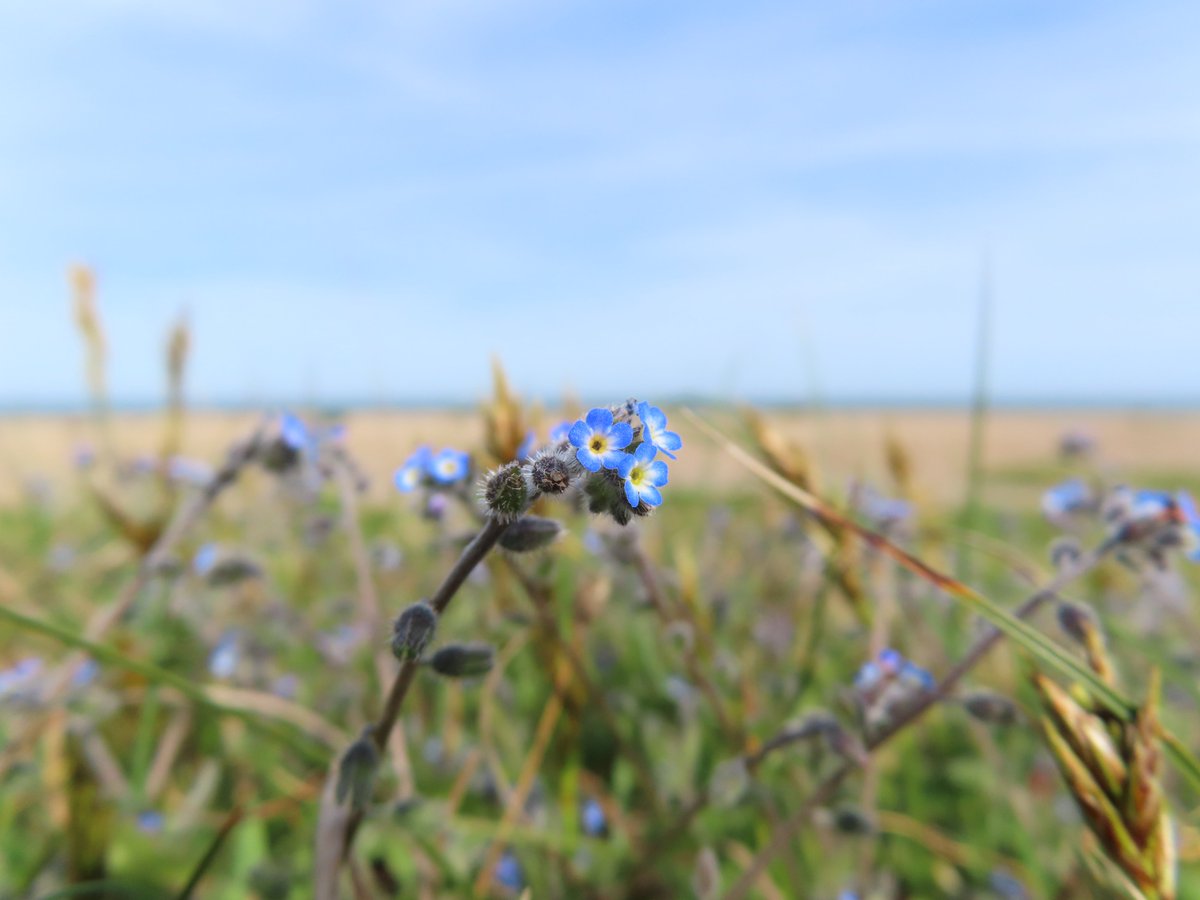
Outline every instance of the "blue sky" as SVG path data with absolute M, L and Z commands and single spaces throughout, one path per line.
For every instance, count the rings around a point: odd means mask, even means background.
M 198 401 L 472 399 L 488 389 L 488 357 L 499 353 L 522 391 L 553 397 L 565 387 L 589 397 L 702 395 L 959 400 L 968 396 L 982 258 L 990 257 L 995 285 L 993 390 L 1005 399 L 1192 401 L 1200 384 L 1200 53 L 1200 7 L 1193 3 L 676 3 L 419 0 L 388 2 L 78 0 L 69 18 L 54 4 L 6 4 L 0 25 L 0 403 L 63 403 L 83 398 L 82 359 L 67 309 L 65 267 L 78 259 L 96 266 L 112 352 L 110 381 L 117 399 L 136 402 L 160 395 L 162 333 L 183 308 L 196 331 L 190 393 Z

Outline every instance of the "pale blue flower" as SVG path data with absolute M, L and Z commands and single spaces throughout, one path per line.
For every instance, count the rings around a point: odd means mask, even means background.
M 523 441 L 516 451 L 515 460 L 523 461 L 529 458 L 532 454 L 537 442 L 537 436 L 534 430 L 530 429 Z
M 239 660 L 239 633 L 235 630 L 231 630 L 222 635 L 209 657 L 208 664 L 209 671 L 215 678 L 224 679 L 231 678 L 236 671 Z
M 418 488 L 427 474 L 433 455 L 429 447 L 422 445 L 396 471 L 394 475 L 394 483 L 398 490 L 405 493 L 412 492 Z
M 657 451 L 651 443 L 641 443 L 633 454 L 624 454 L 617 469 L 618 475 L 624 479 L 624 488 L 626 499 L 633 508 L 644 502 L 647 506 L 654 507 L 662 504 L 662 495 L 659 488 L 669 483 L 666 462 L 654 459 Z
M 137 824 L 139 829 L 145 833 L 150 834 L 156 834 L 162 831 L 164 824 L 164 818 L 162 814 L 156 811 L 148 810 L 139 813 L 137 817 Z
M 218 547 L 212 543 L 206 543 L 199 548 L 194 556 L 192 566 L 196 575 L 200 576 L 204 576 L 209 573 L 217 561 L 219 554 Z
M 1188 558 L 1193 561 L 1200 561 L 1200 513 L 1193 498 L 1188 491 L 1179 491 L 1176 496 L 1176 504 L 1182 519 L 1182 523 L 1188 531 L 1186 550 Z
M 446 448 L 439 452 L 429 463 L 429 473 L 434 480 L 442 484 L 451 484 L 465 477 L 469 469 L 470 458 L 468 453 L 450 448 Z
M 549 436 L 550 443 L 555 444 L 568 440 L 571 428 L 573 423 L 568 420 L 564 420 L 550 429 Z
M 591 836 L 603 836 L 607 830 L 607 821 L 602 807 L 596 799 L 588 798 L 583 805 L 581 813 L 583 832 Z
M 29 689 L 42 671 L 43 663 L 41 659 L 36 657 L 27 657 L 22 659 L 9 668 L 0 670 L 0 698 L 20 693 Z
M 1080 479 L 1070 479 L 1048 489 L 1042 497 L 1042 510 L 1048 519 L 1053 520 L 1084 511 L 1092 504 L 1092 495 L 1087 485 Z
M 86 686 L 96 679 L 100 669 L 98 664 L 94 659 L 88 658 L 73 673 L 71 681 L 72 687 L 81 688 Z
M 667 420 L 665 415 L 659 408 L 651 406 L 648 402 L 642 401 L 637 405 L 637 412 L 642 424 L 642 440 L 650 444 L 672 460 L 676 458 L 673 451 L 678 451 L 682 445 L 682 440 L 677 433 L 666 430 Z
M 576 458 L 587 471 L 596 472 L 602 468 L 617 469 L 626 455 L 623 451 L 633 440 L 632 427 L 626 422 L 615 423 L 612 411 L 604 408 L 594 408 L 587 413 L 585 419 L 576 421 L 567 435 L 571 445 L 577 448 Z
M 504 887 L 512 891 L 520 891 L 524 885 L 524 875 L 519 862 L 514 854 L 510 851 L 505 851 L 496 864 L 494 871 L 495 880 Z
M 290 413 L 283 413 L 280 420 L 280 437 L 287 446 L 296 451 L 304 451 L 310 449 L 315 442 L 314 437 L 305 423 L 298 417 Z

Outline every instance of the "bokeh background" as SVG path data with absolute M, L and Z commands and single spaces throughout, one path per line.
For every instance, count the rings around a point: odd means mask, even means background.
M 85 0 L 0 8 L 0 897 L 313 897 L 325 771 L 375 716 L 396 664 L 386 646 L 395 612 L 434 591 L 478 521 L 474 479 L 562 420 L 636 396 L 662 406 L 684 442 L 661 510 L 623 530 L 577 505 L 538 505 L 564 528 L 552 551 L 488 557 L 439 624 L 439 642 L 482 641 L 494 649 L 494 669 L 466 683 L 418 675 L 346 868 L 355 897 L 785 898 L 1011 900 L 1127 897 L 1130 866 L 1088 830 L 1043 738 L 1044 709 L 1029 680 L 1046 656 L 1004 646 L 887 747 L 871 738 L 968 651 L 984 624 L 918 567 L 904 570 L 835 522 L 770 491 L 689 415 L 693 408 L 775 473 L 1010 609 L 1064 566 L 1063 539 L 1106 548 L 1055 601 L 1082 604 L 1032 621 L 1069 658 L 1111 663 L 1121 696 L 1147 709 L 1162 674 L 1162 721 L 1179 746 L 1150 778 L 1172 807 L 1182 900 L 1200 893 L 1197 568 L 1176 545 L 1200 539 L 1184 490 L 1200 493 L 1200 255 L 1200 5 L 1183 2 L 632 3 Z M 401 496 L 392 473 L 421 444 L 470 452 L 463 479 Z M 889 647 L 909 658 L 890 708 L 862 680 Z M 320 436 L 276 465 L 285 411 Z M 227 486 L 212 474 L 257 429 L 263 442 Z M 833 721 L 823 745 L 786 737 L 798 722 Z M 812 811 L 807 801 L 843 763 L 853 768 Z M 1163 848 L 1143 832 L 1136 850 L 1152 870 Z M 1100 731 L 1135 741 L 1113 718 Z

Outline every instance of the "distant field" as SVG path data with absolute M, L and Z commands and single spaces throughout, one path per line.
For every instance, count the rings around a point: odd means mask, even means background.
M 839 487 L 855 476 L 877 479 L 882 474 L 884 441 L 890 433 L 905 447 L 912 459 L 916 486 L 923 498 L 938 504 L 954 503 L 961 495 L 970 424 L 966 412 L 887 409 L 770 414 L 767 419 L 786 436 L 801 443 L 817 461 L 825 484 Z M 1164 476 L 1194 468 L 1200 437 L 1200 412 L 1001 411 L 988 414 L 985 462 L 990 472 L 999 474 L 1043 469 L 1054 460 L 1059 437 L 1067 429 L 1080 429 L 1096 438 L 1101 465 L 1125 476 L 1149 472 Z M 387 487 L 391 471 L 420 443 L 478 448 L 482 435 L 481 418 L 472 411 L 351 412 L 346 418 L 351 449 L 372 479 L 376 497 Z M 82 442 L 101 443 L 95 421 L 85 415 L 35 414 L 0 418 L 0 504 L 17 500 L 31 478 L 43 478 L 58 486 L 71 478 L 73 448 Z M 745 480 L 741 472 L 673 410 L 671 423 L 683 434 L 689 451 L 671 471 L 675 485 L 729 488 Z M 185 454 L 204 460 L 217 461 L 231 441 L 254 426 L 254 414 L 203 412 L 189 414 L 184 441 Z M 114 442 L 122 457 L 154 452 L 160 439 L 162 419 L 158 414 L 122 413 L 112 419 Z M 740 424 L 729 415 L 717 416 L 732 434 Z M 543 431 L 560 418 L 548 413 L 541 424 Z

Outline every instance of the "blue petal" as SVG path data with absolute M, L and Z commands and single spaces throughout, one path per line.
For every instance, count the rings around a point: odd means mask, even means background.
M 604 467 L 610 469 L 618 469 L 623 463 L 626 458 L 633 458 L 632 454 L 627 453 L 621 449 L 608 449 L 600 458 Z
M 639 463 L 644 464 L 649 464 L 654 458 L 656 454 L 656 448 L 650 443 L 644 442 L 637 447 L 633 454 Z
M 568 439 L 572 446 L 583 448 L 586 445 L 592 433 L 592 429 L 582 420 L 578 420 L 570 428 L 568 434 Z
M 647 479 L 649 483 L 658 486 L 665 486 L 668 482 L 668 469 L 666 463 L 660 460 L 656 460 L 647 466 Z
M 615 449 L 622 449 L 632 442 L 633 436 L 633 428 L 627 423 L 620 423 L 612 424 L 608 432 L 612 447 Z
M 665 427 L 667 419 L 664 413 L 657 407 L 650 406 L 648 402 L 643 401 L 639 403 L 637 412 L 644 425 L 652 431 L 657 431 Z
M 400 491 L 406 493 L 413 491 L 419 486 L 423 466 L 419 467 L 411 464 L 406 464 L 395 471 L 393 480 L 396 488 Z
M 301 450 L 310 443 L 309 431 L 301 419 L 289 413 L 284 413 L 281 418 L 280 435 L 285 444 L 295 450 Z
M 1176 493 L 1176 502 L 1186 521 L 1194 526 L 1200 523 L 1200 517 L 1194 500 L 1189 492 L 1184 489 Z
M 633 468 L 638 462 L 634 454 L 629 454 L 622 451 L 620 459 L 616 467 L 618 474 L 623 478 L 627 478 Z
M 578 448 L 576 456 L 579 463 L 587 470 L 591 472 L 597 472 L 603 467 L 603 462 L 601 458 L 585 447 Z
M 631 481 L 627 480 L 624 483 L 624 492 L 627 500 L 631 507 L 637 508 L 640 501 L 638 489 L 633 485 Z
M 656 435 L 656 445 L 665 452 L 679 450 L 682 446 L 682 439 L 676 432 L 665 431 Z
M 611 410 L 606 408 L 594 408 L 586 414 L 586 423 L 593 431 L 602 431 L 606 430 L 613 425 L 613 414 Z
M 658 488 L 651 485 L 643 485 L 640 491 L 641 499 L 649 506 L 654 507 L 659 506 L 662 502 L 662 495 Z

